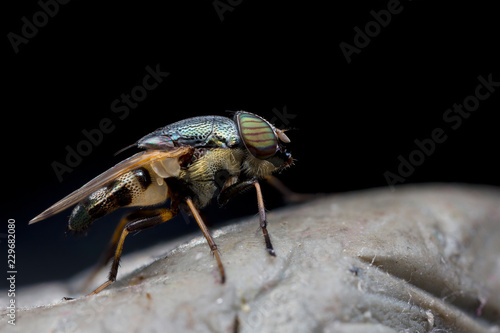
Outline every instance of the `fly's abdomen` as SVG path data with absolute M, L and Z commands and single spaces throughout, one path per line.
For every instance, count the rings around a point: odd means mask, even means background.
M 69 220 L 69 229 L 76 231 L 83 231 L 89 227 L 96 220 L 122 207 L 137 206 L 148 206 L 158 204 L 164 202 L 167 198 L 168 188 L 162 177 L 159 177 L 151 168 L 140 168 L 121 175 L 105 186 L 97 190 L 79 203 L 74 209 Z

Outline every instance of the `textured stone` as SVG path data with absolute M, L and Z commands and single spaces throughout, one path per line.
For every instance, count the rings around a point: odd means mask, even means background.
M 269 213 L 269 230 L 277 255 L 275 259 L 267 254 L 256 216 L 239 220 L 212 232 L 220 250 L 227 276 L 227 282 L 221 286 L 215 260 L 201 235 L 189 241 L 185 239 L 160 245 L 123 257 L 117 282 L 96 296 L 80 297 L 71 301 L 60 301 L 63 296 L 75 295 L 74 288 L 84 277 L 83 273 L 70 283 L 57 282 L 20 289 L 18 295 L 17 326 L 7 328 L 13 332 L 327 332 L 499 332 L 500 312 L 500 189 L 482 186 L 432 184 L 434 185 L 398 187 L 392 192 L 388 189 L 376 189 L 332 195 L 304 204 L 282 208 Z M 0 327 L 6 332 L 7 317 L 2 314 Z M 104 272 L 94 281 L 95 287 L 106 279 Z

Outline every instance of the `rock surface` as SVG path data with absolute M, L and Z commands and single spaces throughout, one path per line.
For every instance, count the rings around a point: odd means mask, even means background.
M 212 232 L 220 250 L 227 276 L 226 284 L 220 284 L 216 263 L 201 233 L 189 241 L 185 239 L 164 244 L 124 257 L 117 281 L 98 295 L 87 297 L 74 294 L 77 298 L 71 301 L 61 301 L 83 277 L 78 277 L 70 283 L 55 282 L 19 290 L 16 326 L 8 325 L 4 309 L 0 321 L 0 330 L 14 332 L 355 332 L 500 332 L 500 189 L 481 186 L 435 185 L 398 187 L 392 192 L 388 189 L 376 189 L 329 196 L 304 204 L 288 207 L 268 213 L 269 231 L 278 257 L 270 257 L 266 252 L 257 216 L 239 220 Z M 104 272 L 94 281 L 95 287 L 106 279 Z

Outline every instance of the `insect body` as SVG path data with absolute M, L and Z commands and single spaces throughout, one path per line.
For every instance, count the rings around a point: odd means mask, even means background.
M 96 294 L 115 281 L 125 238 L 131 232 L 148 228 L 167 221 L 179 213 L 181 209 L 188 211 L 194 216 L 216 258 L 221 275 L 221 281 L 225 281 L 224 269 L 217 251 L 217 247 L 197 210 L 203 208 L 218 193 L 218 203 L 225 204 L 236 194 L 252 186 L 256 188 L 260 222 L 268 253 L 274 256 L 274 250 L 267 231 L 267 223 L 261 190 L 258 180 L 266 177 L 291 165 L 292 157 L 281 144 L 291 142 L 283 132 L 258 115 L 242 111 L 235 114 L 233 119 L 220 116 L 205 116 L 186 119 L 161 128 L 144 137 L 136 143 L 137 147 L 145 150 L 121 162 L 52 206 L 30 221 L 30 224 L 40 221 L 76 204 L 69 219 L 69 229 L 77 232 L 86 230 L 95 220 L 122 207 L 149 207 L 134 211 L 123 218 L 116 229 L 109 248 L 101 260 L 102 265 L 114 258 L 108 280 L 90 294 Z M 165 203 L 170 198 L 170 208 L 150 208 L 159 204 Z

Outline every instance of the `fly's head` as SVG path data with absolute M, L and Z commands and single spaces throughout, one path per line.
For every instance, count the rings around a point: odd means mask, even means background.
M 292 161 L 291 154 L 287 152 L 282 143 L 289 143 L 290 140 L 283 131 L 275 127 L 265 119 L 249 112 L 240 111 L 235 114 L 234 120 L 237 125 L 240 137 L 248 153 L 244 164 L 247 174 L 254 176 L 259 178 L 281 170 L 291 165 Z

